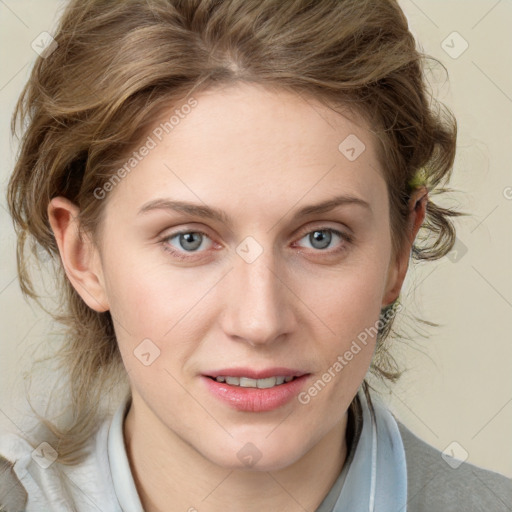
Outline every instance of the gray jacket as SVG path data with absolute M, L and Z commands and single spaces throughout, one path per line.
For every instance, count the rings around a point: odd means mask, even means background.
M 453 469 L 442 457 L 442 453 L 417 437 L 401 423 L 397 421 L 403 442 L 406 456 L 408 483 L 408 512 L 512 512 L 512 480 L 500 474 L 486 470 L 465 462 Z

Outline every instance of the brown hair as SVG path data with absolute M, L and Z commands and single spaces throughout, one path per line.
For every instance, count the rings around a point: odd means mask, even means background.
M 94 191 L 105 183 L 124 162 L 127 154 L 138 144 L 161 109 L 178 104 L 195 92 L 221 85 L 242 81 L 283 88 L 363 116 L 379 139 L 379 157 L 388 185 L 394 248 L 404 241 L 408 199 L 415 188 L 423 183 L 430 192 L 441 191 L 449 176 L 455 156 L 457 124 L 448 108 L 429 97 L 423 69 L 429 57 L 418 50 L 403 13 L 395 0 L 155 0 L 72 0 L 64 11 L 54 35 L 58 47 L 37 60 L 17 104 L 11 126 L 15 135 L 18 124 L 24 125 L 17 162 L 8 187 L 8 203 L 18 236 L 17 258 L 20 285 L 24 294 L 39 300 L 28 270 L 27 242 L 44 250 L 54 259 L 62 303 L 52 316 L 65 327 L 64 345 L 56 355 L 69 375 L 71 420 L 63 427 L 42 418 L 58 439 L 59 462 L 71 465 L 82 460 L 80 451 L 98 423 L 98 402 L 109 379 L 123 380 L 123 368 L 109 311 L 99 314 L 87 306 L 68 280 L 58 258 L 58 250 L 47 216 L 48 203 L 54 196 L 65 196 L 80 208 L 80 227 L 96 235 L 106 201 L 96 199 Z M 412 251 L 413 259 L 433 260 L 447 254 L 454 242 L 454 229 L 450 218 L 458 213 L 438 206 L 429 199 L 422 233 Z M 372 372 L 393 381 L 401 374 L 384 343 L 391 331 L 395 303 L 383 312 L 376 353 L 372 363 Z

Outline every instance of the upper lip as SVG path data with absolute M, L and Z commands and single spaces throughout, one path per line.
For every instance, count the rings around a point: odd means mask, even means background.
M 277 376 L 283 376 L 285 377 L 290 376 L 299 377 L 307 374 L 308 373 L 297 369 L 281 367 L 274 367 L 258 370 L 247 368 L 229 368 L 216 370 L 205 373 L 204 375 L 210 377 L 215 378 L 219 376 L 246 377 L 254 379 L 262 379 Z

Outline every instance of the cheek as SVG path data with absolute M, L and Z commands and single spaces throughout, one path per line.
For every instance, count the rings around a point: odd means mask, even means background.
M 317 417 L 322 417 L 326 424 L 335 424 L 339 419 L 340 412 L 346 409 L 362 382 L 369 368 L 374 353 L 378 331 L 382 296 L 384 267 L 376 262 L 372 265 L 360 267 L 335 280 L 331 280 L 330 292 L 321 294 L 319 288 L 312 297 L 321 317 L 329 328 L 330 336 L 321 336 L 318 331 L 316 335 L 319 356 L 322 362 L 321 369 L 310 384 L 298 397 L 300 403 L 306 413 L 304 421 L 313 429 Z
M 166 293 L 162 281 L 145 272 L 135 270 L 129 274 L 124 275 L 118 272 L 122 268 L 118 267 L 109 280 L 108 292 L 112 315 L 126 331 L 123 336 L 128 333 L 132 338 L 149 337 L 160 337 L 164 334 L 163 330 L 172 320 L 175 309 L 170 305 L 176 302 L 176 296 L 171 292 Z
M 143 340 L 149 339 L 161 348 L 161 339 L 177 320 L 177 314 L 176 307 L 178 292 L 168 285 L 167 281 L 161 277 L 162 272 L 155 268 L 148 268 L 140 251 L 124 251 L 122 255 L 112 249 L 116 244 L 112 244 L 111 251 L 106 251 L 107 257 L 104 262 L 106 291 L 120 349 L 128 367 L 132 361 L 129 356 Z
M 370 282 L 364 283 L 355 277 L 344 282 L 345 287 L 343 292 L 341 292 L 329 302 L 329 314 L 327 321 L 336 335 L 336 342 L 331 344 L 326 350 L 328 357 L 325 367 L 334 370 L 337 374 L 342 371 L 346 379 L 350 374 L 350 380 L 361 381 L 369 365 L 374 351 L 378 329 L 378 322 L 380 311 L 380 288 L 376 282 Z M 355 377 L 360 374 L 361 379 Z M 334 362 L 340 362 L 342 367 L 338 364 Z M 334 364 L 337 368 L 332 368 Z
M 126 243 L 122 245 L 122 239 L 129 239 L 129 234 L 115 238 L 115 235 L 110 238 L 110 243 L 105 251 L 105 280 L 106 290 L 112 315 L 127 332 L 122 332 L 124 337 L 128 333 L 132 338 L 149 337 L 161 338 L 172 326 L 179 317 L 183 304 L 188 302 L 187 296 L 194 294 L 191 289 L 181 284 L 182 279 L 178 271 L 171 272 L 168 266 L 164 264 L 162 259 L 155 257 L 159 248 Z
M 310 291 L 309 296 L 312 303 L 312 307 L 316 307 L 328 326 L 337 334 L 342 334 L 343 340 L 355 336 L 362 330 L 377 321 L 380 313 L 387 277 L 388 268 L 386 258 L 375 257 L 362 259 L 358 263 L 346 268 L 326 279 L 319 281 L 310 281 L 313 287 Z
M 138 347 L 144 341 L 151 352 L 160 350 L 161 356 L 151 365 L 153 371 L 165 361 L 167 367 L 171 358 L 174 365 L 180 366 L 195 349 L 209 321 L 211 311 L 208 307 L 208 291 L 212 289 L 218 280 L 218 276 L 188 269 L 173 268 L 146 255 L 139 248 L 140 257 L 111 258 L 105 265 L 106 270 L 106 288 L 120 350 L 127 369 L 138 371 L 140 363 L 133 357 L 143 349 Z M 172 347 L 172 358 L 167 354 L 169 347 Z
M 191 306 L 198 300 L 197 293 L 178 282 L 174 273 L 174 280 L 162 270 L 148 269 L 132 266 L 130 278 L 124 278 L 120 265 L 110 276 L 111 311 L 114 321 L 116 335 L 121 356 L 132 386 L 150 403 L 155 398 L 170 394 L 179 401 L 187 399 L 179 383 L 182 379 L 178 370 L 197 347 L 193 342 L 200 337 L 186 331 L 189 324 L 187 314 L 190 314 Z
M 376 250 L 367 252 L 359 258 L 354 258 L 353 264 L 332 275 L 327 279 L 309 281 L 311 287 L 309 295 L 311 307 L 322 320 L 325 325 L 321 328 L 324 335 L 316 334 L 321 352 L 323 383 L 327 381 L 330 392 L 325 393 L 318 403 L 332 400 L 337 401 L 351 398 L 362 381 L 370 365 L 374 351 L 379 327 L 379 318 L 387 275 L 389 256 Z M 318 386 L 323 386 L 321 381 Z

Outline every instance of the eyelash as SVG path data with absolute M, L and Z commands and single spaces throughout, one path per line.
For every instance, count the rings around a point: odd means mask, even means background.
M 323 253 L 329 255 L 335 255 L 348 249 L 345 245 L 353 243 L 353 236 L 330 227 L 321 227 L 317 228 L 311 229 L 305 231 L 300 234 L 299 241 L 307 235 L 319 231 L 332 233 L 340 237 L 343 242 L 339 248 L 330 251 L 318 249 L 317 250 L 313 249 L 314 252 Z M 159 241 L 162 245 L 163 249 L 178 259 L 185 261 L 186 260 L 190 261 L 195 256 L 184 256 L 183 252 L 173 249 L 168 245 L 167 241 L 180 235 L 193 233 L 202 235 L 209 238 L 208 234 L 200 230 L 183 230 L 165 236 Z M 190 255 L 194 255 L 196 253 L 191 251 Z

